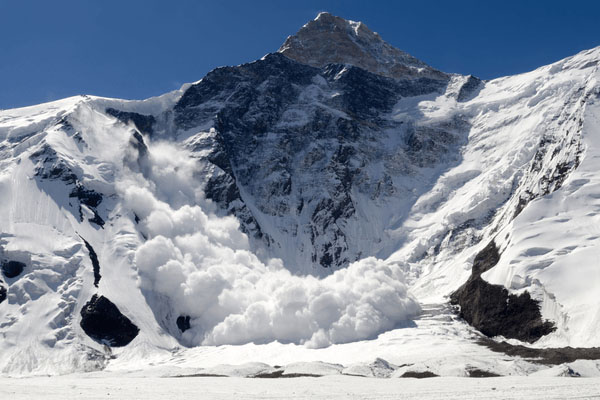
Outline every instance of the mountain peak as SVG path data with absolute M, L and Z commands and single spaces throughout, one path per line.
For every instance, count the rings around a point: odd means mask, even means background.
M 363 23 L 344 19 L 326 12 L 320 12 L 314 20 L 308 22 L 294 36 L 289 36 L 278 51 L 288 57 L 302 63 L 318 67 L 333 63 L 342 64 L 351 64 L 377 74 L 398 79 L 425 77 L 440 79 L 446 79 L 447 75 L 434 69 L 411 55 L 392 46 L 381 38 L 377 33 L 372 31 Z

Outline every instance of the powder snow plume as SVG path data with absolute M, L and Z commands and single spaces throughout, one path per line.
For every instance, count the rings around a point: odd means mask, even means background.
M 264 263 L 250 250 L 248 239 L 239 229 L 239 222 L 232 216 L 221 217 L 214 214 L 211 202 L 205 200 L 194 177 L 195 163 L 186 151 L 171 144 L 157 143 L 150 145 L 145 172 L 129 175 L 118 185 L 128 208 L 132 209 L 140 220 L 141 231 L 149 239 L 137 249 L 135 259 L 139 273 L 139 283 L 149 303 L 157 303 L 156 309 L 163 309 L 165 300 L 172 315 L 190 315 L 192 328 L 183 333 L 182 341 L 188 345 L 215 345 L 278 341 L 304 344 L 309 347 L 318 347 L 370 338 L 395 327 L 420 312 L 419 303 L 408 293 L 400 264 L 387 263 L 372 257 L 363 259 L 322 279 L 311 276 L 294 276 L 277 258 Z

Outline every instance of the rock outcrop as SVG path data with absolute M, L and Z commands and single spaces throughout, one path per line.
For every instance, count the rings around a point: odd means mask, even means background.
M 533 342 L 550 333 L 554 330 L 554 326 L 550 321 L 543 321 L 538 302 L 532 299 L 529 293 L 525 292 L 519 295 L 510 294 L 507 289 L 499 285 L 488 284 L 480 275 L 495 266 L 501 257 L 493 240 L 481 251 L 477 255 L 473 263 L 472 274 L 468 281 L 451 296 L 451 303 L 460 306 L 460 316 L 470 324 L 488 337 L 501 336 L 512 338 L 527 342 Z
M 93 268 L 94 280 L 94 287 L 98 287 L 101 277 L 100 270 L 100 266 L 97 254 L 89 242 L 82 238 L 80 239 L 82 239 L 89 254 L 90 260 L 92 264 Z
M 24 270 L 26 266 L 26 264 L 18 261 L 12 261 L 12 260 L 6 262 L 2 264 L 2 271 L 5 277 L 10 278 L 14 278 L 20 275 Z
M 97 341 L 112 347 L 120 347 L 129 344 L 138 334 L 139 328 L 132 323 L 130 319 L 123 315 L 115 305 L 109 300 L 103 296 L 94 295 L 89 302 L 85 304 L 81 311 L 81 327 L 88 336 Z

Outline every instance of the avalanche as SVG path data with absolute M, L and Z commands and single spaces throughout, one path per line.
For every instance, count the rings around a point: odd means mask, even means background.
M 239 224 L 234 217 L 218 217 L 204 211 L 202 193 L 197 193 L 190 199 L 184 199 L 187 188 L 201 186 L 194 179 L 194 164 L 191 155 L 166 143 L 150 146 L 147 180 L 142 175 L 125 177 L 119 184 L 127 208 L 132 210 L 139 219 L 140 231 L 148 240 L 139 246 L 135 255 L 142 290 L 154 310 L 161 310 L 160 303 L 166 300 L 177 314 L 192 317 L 191 329 L 182 335 L 182 341 L 189 345 L 212 345 L 278 341 L 304 343 L 311 347 L 319 347 L 373 337 L 416 315 L 419 310 L 418 304 L 407 292 L 401 268 L 395 264 L 387 264 L 372 257 L 363 259 L 322 279 L 306 276 L 293 276 L 276 258 L 265 265 L 250 251 L 247 237 L 239 231 Z M 165 326 L 174 326 L 174 322 L 157 312 L 156 318 L 163 321 Z M 177 194 L 178 199 L 169 203 L 158 199 Z M 176 208 L 169 204 L 185 204 Z

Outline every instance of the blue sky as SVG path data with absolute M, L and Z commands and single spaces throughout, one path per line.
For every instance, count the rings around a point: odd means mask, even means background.
M 135 99 L 151 97 L 177 88 L 183 83 L 198 80 L 215 67 L 249 62 L 277 49 L 281 43 L 320 11 L 327 11 L 345 18 L 362 21 L 393 45 L 446 72 L 470 73 L 485 79 L 527 71 L 600 44 L 600 1 L 528 1 L 341 1 L 251 1 L 187 1 L 39 0 L 0 0 L 0 109 L 25 106 L 78 94 L 86 94 Z

